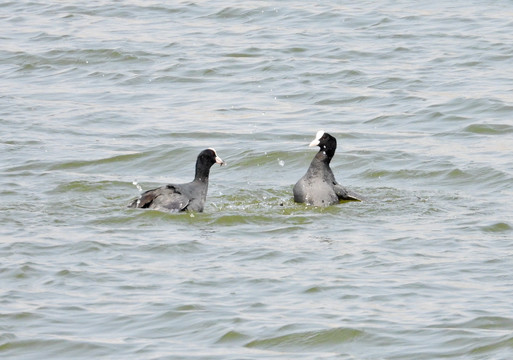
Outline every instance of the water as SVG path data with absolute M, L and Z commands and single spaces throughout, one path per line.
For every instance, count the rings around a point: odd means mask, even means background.
M 1 3 L 0 77 L 1 175 L 0 355 L 4 358 L 215 359 L 510 359 L 513 355 L 512 198 L 513 98 L 512 4 L 504 2 L 356 2 L 245 1 L 118 2 L 100 1 L 15 1 Z M 339 182 L 368 198 L 364 203 L 345 203 L 322 210 L 292 203 L 292 185 L 304 174 L 315 151 L 307 146 L 320 128 L 337 136 L 339 147 L 331 166 Z M 125 208 L 139 192 L 165 183 L 191 181 L 198 152 L 213 146 L 229 166 L 213 166 L 205 213 L 172 214 Z

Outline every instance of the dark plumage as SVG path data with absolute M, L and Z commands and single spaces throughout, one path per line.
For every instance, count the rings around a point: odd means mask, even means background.
M 218 157 L 215 149 L 209 148 L 201 152 L 197 157 L 194 181 L 184 184 L 170 184 L 146 191 L 139 198 L 132 201 L 128 206 L 131 208 L 147 208 L 174 212 L 185 211 L 193 211 L 202 212 L 205 204 L 208 187 L 208 181 L 211 166 L 216 163 L 221 165 L 225 165 L 224 161 Z
M 294 201 L 316 206 L 328 206 L 337 203 L 342 200 L 362 201 L 360 196 L 346 189 L 336 181 L 333 173 L 329 165 L 331 160 L 334 156 L 337 145 L 336 139 L 329 134 L 323 131 L 318 131 L 315 139 L 308 146 L 319 146 L 320 149 L 313 159 L 306 173 L 295 185 L 293 189 Z

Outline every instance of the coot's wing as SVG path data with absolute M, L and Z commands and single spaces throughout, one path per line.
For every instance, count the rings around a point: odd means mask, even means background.
M 188 206 L 190 199 L 181 192 L 178 185 L 167 185 L 155 189 L 149 190 L 141 194 L 140 198 L 133 201 L 129 206 L 133 208 L 164 208 L 168 210 L 180 211 L 184 210 Z
M 339 199 L 339 200 L 356 201 L 362 201 L 363 199 L 361 196 L 345 188 L 341 185 L 337 183 L 333 185 L 334 190 Z
M 183 193 L 180 185 L 167 185 L 161 189 L 163 189 L 161 194 L 158 198 L 154 200 L 152 208 L 164 208 L 168 210 L 175 211 L 182 211 L 186 209 L 191 199 Z
M 128 206 L 130 208 L 148 208 L 156 197 L 160 195 L 159 194 L 161 190 L 161 188 L 158 188 L 154 189 L 148 190 L 141 194 L 139 198 L 134 199 Z

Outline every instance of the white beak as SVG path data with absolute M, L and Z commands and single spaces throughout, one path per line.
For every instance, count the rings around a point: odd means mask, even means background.
M 320 138 L 324 135 L 325 132 L 323 130 L 319 130 L 316 135 L 315 139 L 309 144 L 309 147 L 318 146 L 320 142 Z
M 217 164 L 220 164 L 220 166 L 226 165 L 226 162 L 225 162 L 219 157 L 217 155 L 215 159 Z

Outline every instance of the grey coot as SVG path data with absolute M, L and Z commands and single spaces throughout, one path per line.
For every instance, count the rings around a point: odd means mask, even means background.
M 329 165 L 335 153 L 337 145 L 336 139 L 329 134 L 321 130 L 317 132 L 316 138 L 311 142 L 309 146 L 319 146 L 320 149 L 313 159 L 306 173 L 295 185 L 293 189 L 294 201 L 316 206 L 328 206 L 337 203 L 342 200 L 362 201 L 360 196 L 346 189 L 336 181 L 333 173 Z
M 130 208 L 147 208 L 151 209 L 175 212 L 186 211 L 194 211 L 201 212 L 203 211 L 207 193 L 209 176 L 211 166 L 216 163 L 225 166 L 225 162 L 219 157 L 214 149 L 210 148 L 201 152 L 197 157 L 194 181 L 184 184 L 168 184 L 142 193 L 140 197 L 132 201 L 128 206 Z

